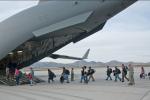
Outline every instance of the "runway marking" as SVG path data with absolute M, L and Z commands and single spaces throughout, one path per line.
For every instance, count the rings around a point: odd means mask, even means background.
M 148 91 L 142 96 L 140 100 L 144 100 L 144 98 L 150 94 L 150 90 Z

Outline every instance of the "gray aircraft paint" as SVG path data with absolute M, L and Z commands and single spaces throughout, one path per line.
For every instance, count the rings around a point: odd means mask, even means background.
M 131 2 L 126 2 L 123 4 L 122 2 L 125 0 L 114 1 L 100 0 L 96 0 L 91 2 L 90 0 L 80 1 L 79 0 L 77 4 L 75 1 L 61 1 L 57 0 L 59 1 L 51 1 L 43 2 L 36 6 L 32 7 L 17 14 L 11 17 L 0 23 L 0 60 L 10 52 L 23 43 L 32 38 L 36 36 L 35 33 L 37 30 L 42 29 L 51 25 L 59 24 L 59 23 L 71 18 L 74 18 L 75 16 L 79 16 L 83 14 L 85 14 L 89 12 L 100 12 L 100 16 L 96 16 L 90 21 L 95 21 L 96 18 L 98 18 L 101 23 L 105 22 L 108 19 L 115 15 L 117 13 L 113 13 L 112 8 L 116 8 L 116 12 L 119 12 L 125 8 L 125 6 L 129 6 L 130 5 L 135 1 Z M 62 28 L 63 27 L 60 27 L 55 30 L 58 30 Z M 54 31 L 54 30 L 49 29 L 49 32 Z M 107 13 L 112 14 L 106 16 Z M 40 33 L 41 35 L 46 33 Z M 83 21 L 84 23 L 84 20 L 81 20 L 81 22 Z M 73 24 L 78 24 L 76 23 L 75 23 Z

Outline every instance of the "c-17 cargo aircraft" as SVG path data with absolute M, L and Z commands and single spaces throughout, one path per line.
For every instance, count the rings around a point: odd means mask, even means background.
M 79 58 L 75 57 L 71 57 L 62 55 L 54 54 L 53 53 L 58 50 L 65 46 L 71 42 L 76 43 L 102 29 L 108 20 L 117 14 L 137 1 L 138 0 L 46 0 L 42 1 L 42 0 L 37 5 L 27 9 L 8 18 L 0 23 L 0 61 L 1 67 L 0 65 L 1 70 L 4 70 L 6 66 L 4 65 L 10 60 L 20 65 L 19 68 L 22 68 L 30 65 L 38 61 L 47 56 L 54 58 L 54 59 L 59 58 L 63 58 L 76 59 L 81 60 L 88 57 Z M 88 52 L 84 55 L 88 56 Z

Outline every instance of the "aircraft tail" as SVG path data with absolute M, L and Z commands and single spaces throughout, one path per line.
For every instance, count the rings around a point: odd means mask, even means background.
M 83 59 L 87 59 L 90 51 L 90 49 L 88 49 L 82 58 Z

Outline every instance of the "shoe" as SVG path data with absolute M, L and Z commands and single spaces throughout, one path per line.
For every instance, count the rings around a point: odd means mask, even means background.
M 134 85 L 132 83 L 128 83 L 128 85 Z

